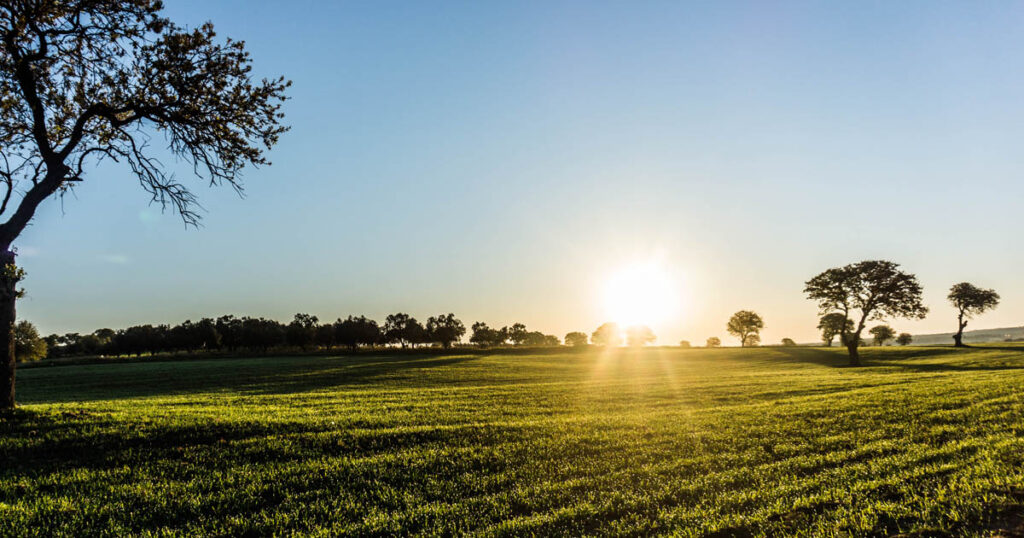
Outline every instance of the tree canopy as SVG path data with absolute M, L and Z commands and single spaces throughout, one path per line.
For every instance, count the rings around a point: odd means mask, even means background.
M 958 311 L 958 328 L 953 337 L 955 346 L 960 348 L 964 345 L 962 339 L 964 330 L 973 316 L 981 314 L 998 306 L 1001 297 L 994 290 L 981 288 L 966 282 L 961 282 L 952 286 L 947 297 L 950 302 Z
M 726 327 L 728 332 L 740 340 L 741 346 L 757 346 L 760 342 L 759 331 L 764 328 L 764 322 L 760 315 L 752 311 L 746 310 L 742 310 L 735 313 L 728 322 Z
M 869 333 L 873 336 L 873 341 L 875 345 L 882 346 L 888 341 L 893 339 L 896 337 L 896 333 L 894 329 L 887 325 L 878 325 L 869 329 Z
M 35 326 L 28 321 L 22 320 L 16 324 L 14 331 L 15 351 L 18 361 L 33 361 L 41 359 L 47 356 L 48 344 L 39 334 Z
M 445 348 L 450 348 L 453 343 L 459 341 L 465 333 L 466 329 L 461 321 L 457 319 L 453 313 L 449 313 L 428 318 L 426 329 L 429 341 L 440 344 Z
M 564 340 L 565 345 L 575 347 L 582 347 L 588 345 L 588 338 L 586 334 L 582 332 L 574 331 L 566 334 Z
M 895 317 L 923 319 L 929 310 L 922 303 L 922 289 L 916 277 L 899 269 L 899 264 L 882 260 L 869 260 L 826 270 L 807 281 L 804 290 L 808 298 L 817 302 L 821 315 L 838 312 L 846 319 L 856 319 L 851 333 L 844 325 L 842 333 L 843 341 L 848 350 L 851 365 L 861 365 L 858 350 L 862 331 L 869 320 L 880 320 L 890 317 Z
M 822 331 L 822 341 L 826 346 L 831 347 L 836 335 L 853 332 L 853 322 L 840 313 L 836 312 L 832 312 L 821 317 L 819 324 L 817 328 Z

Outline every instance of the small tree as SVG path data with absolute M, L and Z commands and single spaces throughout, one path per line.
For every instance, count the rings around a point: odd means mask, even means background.
M 566 334 L 564 339 L 565 345 L 575 347 L 585 347 L 588 343 L 588 338 L 585 333 L 579 332 L 574 331 Z
M 441 344 L 445 349 L 450 348 L 453 343 L 459 341 L 466 331 L 462 322 L 455 317 L 453 313 L 428 318 L 426 326 L 427 335 L 429 335 L 430 341 Z
M 679 343 L 679 347 L 682 348 L 689 348 L 691 347 L 691 343 L 687 340 L 681 340 Z
M 994 290 L 979 288 L 967 282 L 952 285 L 948 298 L 951 303 L 958 311 L 958 329 L 953 337 L 955 347 L 964 347 L 962 339 L 964 330 L 972 317 L 993 309 L 999 304 L 1000 297 Z
M 895 338 L 896 334 L 893 328 L 887 325 L 878 325 L 869 329 L 869 332 L 873 337 L 874 344 L 878 346 L 884 346 L 887 341 Z
M 835 336 L 852 332 L 853 328 L 853 322 L 840 313 L 836 312 L 832 312 L 821 317 L 819 324 L 817 328 L 822 331 L 822 340 L 826 347 L 831 347 Z
M 593 344 L 609 347 L 616 347 L 622 345 L 622 336 L 620 328 L 617 324 L 609 322 L 601 325 L 591 336 L 591 340 Z
M 628 327 L 626 333 L 626 338 L 628 346 L 641 347 L 654 342 L 657 338 L 650 327 L 640 325 Z
M 721 342 L 720 338 L 716 337 L 709 337 L 706 341 L 706 347 L 711 348 L 716 348 L 721 346 Z
M 797 345 L 796 343 L 793 339 L 789 338 L 783 338 L 781 341 L 781 345 L 785 347 L 794 347 Z
M 14 334 L 15 353 L 18 361 L 26 362 L 38 360 L 46 357 L 48 347 L 46 342 L 39 334 L 34 325 L 27 321 L 22 320 L 15 325 Z
M 761 317 L 755 312 L 746 310 L 742 310 L 735 313 L 730 319 L 727 324 L 727 331 L 740 340 L 741 346 L 756 345 L 760 342 L 759 331 L 764 328 L 764 323 Z M 757 336 L 756 341 L 753 337 Z
M 896 342 L 901 346 L 905 346 L 911 344 L 913 340 L 912 334 L 904 332 L 899 334 L 896 339 Z
M 842 314 L 844 319 L 850 319 L 852 314 L 860 311 L 852 333 L 844 326 L 841 337 L 848 350 L 851 366 L 861 365 L 858 349 L 861 341 L 861 334 L 868 320 L 881 320 L 887 317 L 899 317 L 923 319 L 929 310 L 922 303 L 922 289 L 915 276 L 901 271 L 898 264 L 887 261 L 864 261 L 842 267 L 829 269 L 807 281 L 804 290 L 808 298 L 816 301 L 822 314 L 837 312 Z

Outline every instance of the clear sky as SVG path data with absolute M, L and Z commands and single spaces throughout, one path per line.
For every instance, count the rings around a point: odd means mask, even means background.
M 18 312 L 48 333 L 166 322 L 230 313 L 289 319 L 298 310 L 331 319 L 353 313 L 378 318 L 402 310 L 421 318 L 451 310 L 468 325 L 479 319 L 498 326 L 518 321 L 545 332 L 590 331 L 611 316 L 604 304 L 604 283 L 623 266 L 655 260 L 674 283 L 664 293 L 678 309 L 651 324 L 663 344 L 721 336 L 730 313 L 751 308 L 765 317 L 764 342 L 816 340 L 816 309 L 802 294 L 803 281 L 829 267 L 872 258 L 893 259 L 920 276 L 932 314 L 922 322 L 893 321 L 896 330 L 920 333 L 955 330 L 953 312 L 944 298 L 950 284 L 965 280 L 1000 291 L 1004 304 L 968 328 L 1024 325 L 1024 203 L 1024 7 L 1012 3 L 880 2 L 786 4 L 709 2 L 319 2 L 167 0 L 169 17 L 193 26 L 210 19 L 222 35 L 247 41 L 260 75 L 284 75 L 294 81 L 286 111 L 292 129 L 270 155 L 275 165 L 246 173 L 246 198 L 193 181 L 206 211 L 202 229 L 185 229 L 177 215 L 161 213 L 123 168 L 99 167 L 63 202 L 47 201 L 19 243 L 28 294 Z

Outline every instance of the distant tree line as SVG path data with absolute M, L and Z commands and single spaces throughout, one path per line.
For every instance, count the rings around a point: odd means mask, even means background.
M 18 352 L 19 360 L 32 360 L 45 357 L 54 358 L 89 355 L 138 356 L 145 354 L 210 351 L 252 351 L 265 352 L 285 348 L 296 348 L 301 350 L 369 347 L 391 345 L 405 347 L 437 346 L 447 348 L 460 340 L 466 332 L 464 325 L 451 313 L 430 317 L 424 324 L 405 313 L 388 315 L 383 325 L 364 316 L 353 316 L 322 324 L 316 316 L 299 312 L 289 324 L 260 317 L 238 317 L 230 315 L 193 321 L 187 320 L 177 325 L 137 325 L 118 330 L 103 328 L 88 334 L 70 333 L 61 335 L 53 334 L 40 338 L 30 323 L 24 321 L 17 335 L 23 343 Z M 35 349 L 28 342 L 35 342 Z
M 317 317 L 299 312 L 288 324 L 264 318 L 225 316 L 186 321 L 177 325 L 138 325 L 119 330 L 104 328 L 85 335 L 75 333 L 42 337 L 31 323 L 22 320 L 14 328 L 15 352 L 19 361 L 89 355 L 121 356 L 202 351 L 269 351 L 287 348 L 305 350 L 343 348 L 353 349 L 386 346 L 409 348 L 428 346 L 448 348 L 461 342 L 467 331 L 463 323 L 451 313 L 429 317 L 424 324 L 406 313 L 390 314 L 381 324 L 364 316 L 353 316 L 322 324 Z M 851 364 L 859 365 L 858 348 L 869 344 L 862 337 L 868 321 L 892 317 L 923 318 L 929 310 L 921 302 L 922 291 L 915 276 L 899 270 L 898 264 L 886 261 L 867 261 L 827 270 L 805 283 L 808 297 L 817 301 L 822 312 L 818 325 L 824 345 L 831 346 L 837 337 L 848 350 Z M 479 347 L 523 346 L 552 347 L 563 345 L 557 336 L 529 330 L 521 323 L 494 329 L 484 322 L 474 322 L 468 342 Z M 651 328 L 641 325 L 620 328 L 616 323 L 604 323 L 589 335 L 576 331 L 565 334 L 564 345 L 574 347 L 593 345 L 612 347 L 626 345 L 640 347 L 653 343 L 656 338 Z M 953 336 L 955 346 L 963 346 L 963 332 L 972 317 L 997 307 L 1001 297 L 994 291 L 963 282 L 953 285 L 947 298 L 957 310 L 957 331 Z M 745 347 L 760 345 L 764 319 L 752 310 L 739 310 L 729 319 L 725 329 Z M 867 329 L 874 345 L 883 346 L 891 341 L 908 346 L 914 338 L 907 332 L 898 333 L 888 325 L 880 324 Z M 723 344 L 718 337 L 708 337 L 705 346 L 713 349 Z M 782 347 L 797 346 L 792 338 L 782 338 Z M 683 340 L 679 347 L 690 347 L 690 342 Z
M 467 332 L 464 324 L 451 313 L 430 317 L 423 323 L 403 312 L 387 316 L 382 324 L 363 316 L 353 316 L 322 324 L 316 316 L 298 312 L 290 323 L 282 323 L 273 319 L 228 315 L 195 321 L 187 320 L 177 325 L 161 324 L 137 325 L 118 330 L 103 328 L 88 334 L 72 333 L 40 336 L 34 326 L 26 321 L 19 323 L 16 332 L 18 361 L 81 356 L 136 356 L 162 354 L 208 352 L 269 352 L 277 350 L 319 350 L 372 348 L 382 346 L 405 348 L 434 347 L 449 348 L 460 343 Z M 483 321 L 471 324 L 469 344 L 486 348 L 511 346 L 534 347 L 554 347 L 563 345 L 557 336 L 529 330 L 522 322 L 495 329 Z M 583 332 L 569 332 L 564 336 L 564 346 L 580 347 L 592 344 L 604 346 L 643 346 L 655 342 L 655 335 L 650 328 L 640 325 L 621 329 L 615 323 L 605 323 L 589 336 Z
M 467 331 L 463 323 L 451 313 L 429 317 L 424 323 L 405 313 L 389 314 L 381 324 L 364 316 L 351 316 L 324 324 L 315 316 L 298 312 L 290 323 L 259 317 L 238 317 L 230 315 L 193 321 L 187 320 L 177 325 L 161 324 L 137 325 L 118 330 L 103 328 L 87 334 L 74 333 L 54 334 L 42 337 L 30 322 L 21 321 L 16 328 L 16 353 L 19 361 L 80 356 L 136 356 L 171 353 L 222 352 L 266 352 L 289 349 L 308 350 L 356 349 L 383 346 L 405 348 L 433 347 L 448 348 L 461 342 Z M 494 330 L 483 322 L 475 322 L 468 343 L 483 347 L 519 346 L 536 347 L 551 347 L 563 345 L 557 336 L 529 330 L 521 322 Z M 588 345 L 587 334 L 579 332 L 569 332 L 564 340 L 567 346 Z

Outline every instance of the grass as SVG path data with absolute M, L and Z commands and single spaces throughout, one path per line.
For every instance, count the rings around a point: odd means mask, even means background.
M 846 368 L 841 350 L 798 348 L 652 350 L 535 355 L 483 354 L 228 359 L 29 368 L 20 373 L 20 410 L 0 420 L 0 536 L 167 535 L 361 535 L 428 534 L 535 535 L 830 536 L 989 536 L 997 529 L 1021 532 L 1024 484 L 1024 347 L 985 347 L 959 351 L 939 348 L 865 349 L 866 368 Z

